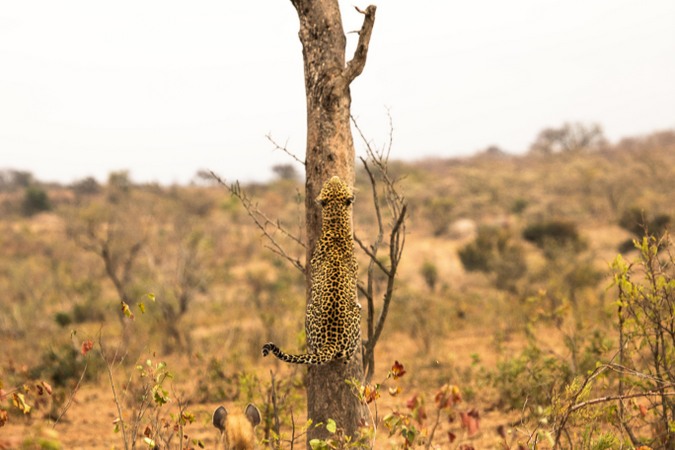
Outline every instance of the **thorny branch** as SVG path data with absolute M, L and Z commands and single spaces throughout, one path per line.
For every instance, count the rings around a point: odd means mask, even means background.
M 278 150 L 282 151 L 298 162 L 304 166 L 307 163 L 303 160 L 302 160 L 289 150 L 288 149 L 286 144 L 282 145 L 278 144 L 272 137 L 270 133 L 269 133 L 265 136 L 271 144 L 274 146 L 276 150 Z
M 307 248 L 304 242 L 284 228 L 278 220 L 274 221 L 266 215 L 252 202 L 241 188 L 238 181 L 232 184 L 228 184 L 212 171 L 211 175 L 234 196 L 239 199 L 248 214 L 252 219 L 257 227 L 260 229 L 270 245 L 266 247 L 274 253 L 287 260 L 295 267 L 304 273 L 304 265 L 299 259 L 289 255 L 269 231 L 268 228 L 270 226 L 277 230 L 285 236 L 289 238 L 303 248 Z

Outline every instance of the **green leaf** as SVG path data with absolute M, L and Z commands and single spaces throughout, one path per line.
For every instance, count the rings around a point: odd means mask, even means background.
M 154 401 L 158 406 L 162 406 L 170 401 L 170 399 L 168 396 L 168 392 L 159 385 L 155 385 L 152 389 L 153 397 Z
M 146 313 L 145 312 L 145 306 L 143 302 L 139 302 L 138 305 L 138 307 L 142 314 Z
M 336 432 L 337 428 L 336 422 L 332 419 L 328 418 L 330 419 L 327 419 L 326 428 L 326 430 L 333 434 Z
M 149 299 L 153 302 L 157 301 L 156 300 L 155 294 L 151 293 L 148 293 L 147 295 L 148 299 Z
M 184 411 L 181 416 L 181 423 L 184 425 L 188 424 L 192 424 L 196 419 L 194 414 L 192 412 Z

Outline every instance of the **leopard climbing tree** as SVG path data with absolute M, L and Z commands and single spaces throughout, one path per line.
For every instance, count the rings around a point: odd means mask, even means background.
M 353 186 L 355 171 L 355 154 L 350 121 L 350 110 L 351 102 L 350 85 L 364 70 L 375 17 L 376 8 L 372 5 L 358 11 L 364 15 L 354 56 L 346 61 L 346 38 L 337 0 L 290 0 L 298 14 L 300 30 L 299 35 L 303 51 L 307 114 L 307 132 L 305 165 L 306 181 L 307 261 L 310 261 L 321 232 L 321 206 L 315 203 L 324 183 L 332 177 L 337 176 L 348 186 Z M 338 359 L 327 364 L 309 366 L 307 380 L 308 418 L 317 423 L 333 419 L 343 430 L 346 435 L 353 436 L 358 433 L 359 424 L 365 419 L 366 411 L 345 381 L 349 379 L 363 380 L 362 352 L 358 351 L 345 364 Z M 308 433 L 308 448 L 310 439 L 326 439 L 329 433 L 322 427 L 311 427 Z M 312 302 L 311 264 L 306 264 L 308 308 Z
M 322 209 L 322 225 L 320 238 L 317 243 L 310 264 L 311 298 L 307 305 L 306 318 L 306 331 L 309 353 L 297 355 L 286 353 L 272 343 L 263 345 L 262 354 L 266 357 L 271 351 L 277 358 L 290 363 L 316 365 L 326 364 L 340 359 L 344 364 L 348 364 L 360 343 L 361 307 L 357 300 L 357 266 L 354 250 L 351 210 L 354 196 L 350 188 L 338 177 L 334 176 L 325 183 L 317 200 Z
M 387 172 L 393 129 L 390 121 L 389 145 L 379 150 L 373 149 L 354 120 L 353 126 L 365 143 L 367 158 L 360 158 L 370 182 L 376 221 L 376 236 L 371 244 L 352 234 L 351 191 L 355 181 L 355 155 L 352 127 L 350 84 L 362 73 L 365 66 L 377 7 L 354 8 L 363 18 L 354 53 L 350 60 L 346 59 L 346 40 L 338 0 L 290 0 L 298 15 L 304 67 L 307 132 L 305 160 L 292 157 L 305 165 L 306 236 L 304 241 L 264 214 L 236 183 L 229 185 L 211 171 L 212 176 L 240 200 L 250 216 L 270 244 L 272 251 L 306 273 L 308 353 L 291 355 L 271 343 L 263 345 L 263 355 L 273 354 L 286 362 L 306 364 L 307 415 L 312 424 L 307 431 L 307 449 L 311 448 L 310 442 L 330 440 L 334 435 L 320 424 L 335 423 L 343 440 L 368 438 L 368 432 L 359 437 L 361 425 L 373 424 L 368 410 L 355 391 L 355 384 L 369 383 L 374 373 L 375 362 L 374 349 L 381 336 L 393 296 L 395 279 L 405 240 L 406 201 L 397 190 L 398 180 Z M 343 234 L 341 253 L 348 252 L 346 259 L 333 258 L 336 252 L 324 253 L 321 248 L 322 224 L 334 219 L 340 220 L 340 227 L 329 227 L 327 232 Z M 268 229 L 276 229 L 306 248 L 306 264 L 287 253 Z M 316 321 L 317 312 L 335 305 L 325 299 L 331 297 L 348 308 L 336 308 L 337 313 L 350 312 L 332 323 Z M 336 282 L 349 289 L 327 289 L 326 263 L 346 264 L 337 274 L 344 275 Z M 365 283 L 356 279 L 356 265 L 353 255 L 354 241 L 369 261 L 364 267 L 368 279 Z M 364 339 L 360 339 L 360 323 L 357 293 L 364 301 Z M 312 270 L 323 283 L 313 284 Z M 383 257 L 378 252 L 388 247 L 389 254 Z M 324 248 L 336 250 L 335 242 Z M 312 262 L 317 246 L 319 258 Z M 275 144 L 276 147 L 289 153 L 286 148 Z M 322 195 L 322 187 L 327 187 L 326 195 Z M 326 325 L 335 331 L 326 333 Z M 314 292 L 317 286 L 323 292 Z

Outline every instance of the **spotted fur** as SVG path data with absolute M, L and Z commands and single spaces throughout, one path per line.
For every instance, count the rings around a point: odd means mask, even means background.
M 361 307 L 357 300 L 356 284 L 357 276 L 357 265 L 354 252 L 351 212 L 351 207 L 354 197 L 351 190 L 339 177 L 333 177 L 325 183 L 317 200 L 322 207 L 322 230 L 311 260 L 310 270 L 312 287 L 311 298 L 306 311 L 306 329 L 308 353 L 296 355 L 286 353 L 272 343 L 265 344 L 262 349 L 263 356 L 267 356 L 270 352 L 283 361 L 298 364 L 320 365 L 338 359 L 346 363 L 353 355 L 360 340 L 360 327 Z

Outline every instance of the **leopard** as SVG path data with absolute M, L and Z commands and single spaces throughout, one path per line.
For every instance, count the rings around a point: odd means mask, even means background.
M 355 257 L 352 224 L 352 206 L 354 199 L 353 191 L 338 176 L 333 176 L 324 183 L 319 195 L 316 199 L 322 210 L 321 234 L 314 249 L 310 263 L 311 295 L 306 309 L 305 326 L 307 345 L 307 354 L 288 354 L 270 341 L 262 346 L 262 355 L 267 356 L 270 352 L 280 360 L 292 364 L 323 365 L 335 360 L 340 360 L 346 365 L 354 354 L 361 337 L 361 306 L 357 299 L 357 262 Z

